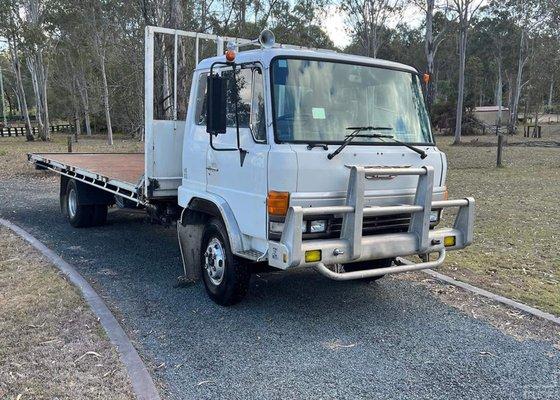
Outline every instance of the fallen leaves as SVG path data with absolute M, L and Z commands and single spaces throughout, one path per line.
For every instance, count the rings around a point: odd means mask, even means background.
M 78 362 L 87 356 L 94 356 L 97 358 L 102 358 L 101 355 L 96 352 L 92 351 L 88 351 L 82 355 L 75 360 L 74 363 L 76 363 Z

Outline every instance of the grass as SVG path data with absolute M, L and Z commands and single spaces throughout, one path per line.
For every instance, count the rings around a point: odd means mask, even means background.
M 7 229 L 0 227 L 0 316 L 0 399 L 59 398 L 84 399 L 96 398 L 133 399 L 130 383 L 116 352 L 98 322 L 76 289 L 71 285 L 34 249 Z
M 495 136 L 476 137 L 464 137 L 465 145 L 451 146 L 451 138 L 441 137 L 438 141 L 438 146 L 447 153 L 449 163 L 448 186 L 451 198 L 473 196 L 476 200 L 475 244 L 465 250 L 450 253 L 442 271 L 465 281 L 553 313 L 560 316 L 560 148 L 524 147 L 505 147 L 505 167 L 495 168 L 496 147 L 480 146 L 486 142 L 496 143 Z M 509 142 L 521 142 L 530 140 L 515 136 Z M 545 137 L 541 140 L 560 140 L 560 137 Z

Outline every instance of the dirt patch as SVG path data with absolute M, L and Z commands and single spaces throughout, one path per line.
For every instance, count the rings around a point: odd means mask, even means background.
M 96 398 L 129 399 L 134 398 L 129 380 L 115 350 L 95 317 L 77 291 L 54 267 L 29 245 L 5 228 L 0 227 L 0 316 L 0 398 L 26 399 L 31 398 L 59 398 L 82 399 Z

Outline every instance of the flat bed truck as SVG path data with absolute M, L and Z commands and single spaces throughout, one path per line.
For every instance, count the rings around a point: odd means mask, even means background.
M 414 68 L 393 62 L 326 51 L 275 44 L 271 31 L 265 31 L 254 41 L 147 26 L 145 77 L 145 153 L 139 154 L 29 153 L 28 158 L 38 168 L 61 174 L 60 199 L 62 211 L 74 227 L 102 226 L 106 221 L 109 206 L 144 208 L 154 219 L 176 223 L 186 280 L 203 280 L 209 296 L 220 305 L 235 305 L 248 291 L 252 265 L 265 265 L 282 270 L 309 267 L 334 280 L 377 279 L 387 274 L 437 267 L 443 263 L 447 251 L 464 248 L 473 242 L 474 198 L 448 200 L 446 184 L 447 159 L 435 144 L 424 103 L 421 76 Z M 174 45 L 171 103 L 163 117 L 154 113 L 154 52 L 157 35 L 165 35 Z M 177 50 L 181 39 L 194 40 L 196 55 L 188 106 L 183 120 L 178 99 Z M 217 56 L 199 60 L 199 41 L 211 41 L 217 46 Z M 456 209 L 455 223 L 449 228 L 438 228 L 443 210 Z M 422 261 L 412 264 L 398 262 L 401 257 L 419 254 Z M 240 51 L 256 44 L 260 49 Z

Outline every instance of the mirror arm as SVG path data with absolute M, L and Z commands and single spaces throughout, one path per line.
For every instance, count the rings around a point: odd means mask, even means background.
M 245 157 L 248 152 L 241 147 L 240 138 L 239 114 L 238 111 L 238 101 L 239 91 L 236 77 L 235 76 L 235 66 L 233 66 L 233 79 L 235 87 L 234 86 L 235 106 L 235 113 L 236 127 L 237 143 L 237 147 L 239 151 L 240 155 L 240 166 L 243 167 Z
M 214 146 L 213 141 L 213 137 L 218 135 L 212 134 L 208 135 L 210 136 L 209 143 L 210 143 L 210 147 L 215 151 L 238 151 L 238 148 L 218 148 Z M 235 66 L 234 65 L 234 64 L 235 63 L 215 61 L 217 62 L 212 63 L 210 69 L 210 76 L 213 76 L 213 70 L 215 65 Z M 239 138 L 238 140 L 238 145 L 239 143 Z
M 218 151 L 237 151 L 240 149 L 236 148 L 218 148 L 214 146 L 213 141 L 214 134 L 210 134 L 210 146 L 213 150 Z
M 246 155 L 249 152 L 242 148 L 241 149 L 240 136 L 239 118 L 238 109 L 238 102 L 236 97 L 235 102 L 235 110 L 236 130 L 237 148 L 216 148 L 213 143 L 213 134 L 210 134 L 210 146 L 213 150 L 218 151 L 239 151 L 240 155 L 240 164 L 242 168 Z M 222 62 L 218 61 L 213 63 L 210 68 L 210 76 L 214 75 L 213 74 L 213 69 L 215 65 L 220 65 L 231 66 L 234 73 L 233 80 L 235 87 L 234 93 L 238 93 L 237 81 L 235 77 L 235 73 L 236 65 L 234 62 Z

